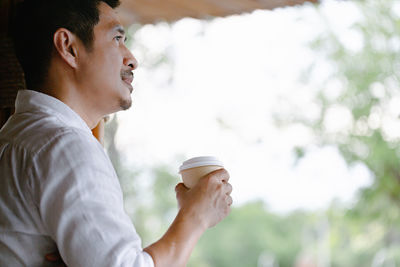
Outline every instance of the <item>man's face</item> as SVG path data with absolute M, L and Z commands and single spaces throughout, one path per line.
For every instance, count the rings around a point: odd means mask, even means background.
M 94 28 L 94 37 L 92 49 L 89 51 L 84 48 L 82 49 L 79 68 L 77 72 L 77 78 L 80 85 L 80 89 L 89 110 L 101 115 L 112 113 L 122 109 L 128 109 L 132 104 L 131 95 L 133 89 L 131 83 L 133 79 L 133 75 L 132 71 L 137 68 L 137 61 L 125 45 L 125 33 L 120 23 L 114 10 L 102 1 L 99 5 L 99 22 Z

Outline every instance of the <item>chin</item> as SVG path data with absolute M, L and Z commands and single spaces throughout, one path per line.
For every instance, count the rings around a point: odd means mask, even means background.
M 126 110 L 130 108 L 132 104 L 132 102 L 131 98 L 127 99 L 121 99 L 120 103 L 120 107 L 122 110 Z

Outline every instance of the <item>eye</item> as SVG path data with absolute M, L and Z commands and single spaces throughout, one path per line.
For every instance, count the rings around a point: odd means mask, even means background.
M 124 40 L 124 37 L 120 35 L 119 36 L 115 36 L 114 38 L 117 42 L 121 42 L 119 41 Z
M 119 43 L 122 42 L 125 44 L 127 40 L 127 39 L 128 38 L 121 35 L 117 35 L 119 36 L 115 36 L 114 39 L 115 40 Z

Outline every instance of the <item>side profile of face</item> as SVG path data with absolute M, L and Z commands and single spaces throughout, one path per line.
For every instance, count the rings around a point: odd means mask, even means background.
M 80 93 L 89 107 L 97 114 L 107 114 L 130 108 L 132 102 L 131 95 L 133 88 L 131 84 L 133 80 L 133 70 L 137 68 L 138 63 L 125 44 L 125 33 L 119 21 L 116 13 L 113 9 L 103 2 L 98 5 L 99 11 L 99 22 L 94 28 L 94 36 L 92 49 L 88 50 L 84 48 L 84 52 L 80 53 L 79 63 L 76 75 L 76 79 L 79 86 Z

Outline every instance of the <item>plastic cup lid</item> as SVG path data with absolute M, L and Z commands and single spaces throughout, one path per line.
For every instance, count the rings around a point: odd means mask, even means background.
M 182 172 L 184 170 L 197 167 L 203 166 L 207 166 L 214 165 L 223 167 L 223 163 L 216 158 L 217 157 L 209 156 L 202 156 L 200 157 L 195 157 L 187 160 L 183 162 L 179 169 L 179 172 Z

